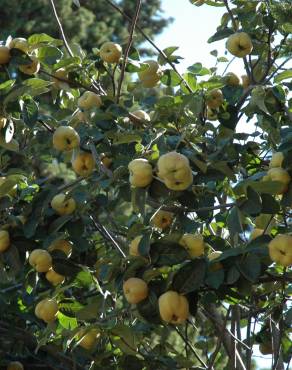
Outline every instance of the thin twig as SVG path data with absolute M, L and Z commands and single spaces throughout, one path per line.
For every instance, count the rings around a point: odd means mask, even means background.
M 63 28 L 57 13 L 55 5 L 53 0 L 50 0 L 51 5 L 54 13 L 55 18 L 58 24 L 63 41 L 66 48 L 68 52 L 71 57 L 74 57 L 74 55 L 67 41 Z
M 126 65 L 128 61 L 129 52 L 133 42 L 133 37 L 136 25 L 138 20 L 142 2 L 142 0 L 137 0 L 135 12 L 132 21 L 129 34 L 129 38 L 125 51 L 119 80 L 118 85 L 116 99 L 116 103 L 118 104 L 119 102 L 121 91 L 123 80 L 124 78 Z
M 95 146 L 92 142 L 89 146 L 94 159 L 99 169 L 100 173 L 104 173 L 107 177 L 112 178 L 113 176 L 113 175 L 112 171 L 107 168 L 102 162 L 100 159 L 100 157 L 96 150 Z
M 100 232 L 105 239 L 109 240 L 120 253 L 125 259 L 127 257 L 116 241 L 108 230 L 102 225 L 91 215 L 89 216 L 97 230 Z
M 175 327 L 175 329 L 176 331 L 185 343 L 190 349 L 195 356 L 196 358 L 205 369 L 207 369 L 208 368 L 204 361 L 201 358 L 197 353 L 195 349 L 187 339 L 186 341 L 186 338 L 181 333 L 177 327 Z
M 38 121 L 43 127 L 47 128 L 45 129 L 51 133 L 54 133 L 55 129 L 50 126 L 45 122 L 41 120 Z
M 70 87 L 74 88 L 82 88 L 88 91 L 89 91 L 96 93 L 100 91 L 96 88 L 93 88 L 89 86 L 84 85 L 79 82 L 73 81 L 63 78 L 56 76 L 42 69 L 40 69 L 40 72 L 59 81 L 67 83 Z
M 212 355 L 209 362 L 208 366 L 208 370 L 212 370 L 213 368 L 214 363 L 215 365 L 216 358 L 221 348 L 223 336 L 224 335 L 224 331 L 222 331 L 218 339 L 215 350 Z M 226 327 L 227 322 L 228 318 L 231 308 L 229 305 L 224 321 L 224 324 L 222 324 Z

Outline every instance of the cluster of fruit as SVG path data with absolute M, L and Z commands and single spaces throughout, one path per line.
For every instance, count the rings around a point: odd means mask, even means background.
M 189 187 L 192 182 L 192 173 L 189 161 L 185 156 L 176 152 L 171 152 L 161 156 L 157 163 L 157 176 L 163 181 L 167 188 L 174 190 L 183 190 Z M 168 291 L 159 298 L 159 310 L 161 318 L 166 322 L 179 323 L 185 321 L 188 316 L 188 303 L 184 296 L 180 295 L 176 292 Z M 270 258 L 274 262 L 286 267 L 292 265 L 292 236 L 279 234 L 268 245 Z M 129 163 L 130 183 L 133 187 L 146 187 L 153 181 L 153 169 L 150 163 L 146 159 L 140 158 L 134 160 Z M 284 159 L 283 153 L 274 153 L 269 166 L 270 168 L 263 181 L 268 180 L 277 181 L 283 184 L 280 194 L 285 192 L 291 179 L 289 173 L 281 167 Z M 148 288 L 146 282 L 138 278 L 131 278 L 124 283 L 124 293 L 128 302 L 134 304 L 141 302 L 148 296 Z M 183 247 L 187 250 L 191 258 L 203 256 L 207 246 L 202 235 L 188 234 L 184 234 L 178 242 Z M 150 220 L 150 224 L 157 229 L 164 230 L 171 226 L 174 218 L 174 213 L 159 208 L 154 214 Z M 139 250 L 139 245 L 144 235 L 138 235 L 131 242 L 129 248 L 129 255 L 135 257 L 142 256 Z M 222 251 L 213 251 L 208 256 L 209 261 L 212 261 L 210 268 L 213 272 L 223 267 L 221 263 L 216 261 L 221 255 Z M 251 240 L 263 234 L 264 230 L 257 228 L 251 233 Z
M 29 258 L 29 263 L 37 272 L 42 273 L 46 273 L 46 279 L 54 285 L 57 285 L 63 283 L 65 279 L 65 277 L 59 274 L 53 270 L 52 265 L 52 257 L 50 253 L 56 250 L 63 252 L 67 257 L 70 257 L 72 250 L 72 245 L 69 241 L 62 239 L 58 239 L 60 240 L 56 240 L 49 246 L 48 251 L 43 249 L 36 249 L 31 252 Z
M 177 152 L 170 152 L 160 156 L 157 165 L 157 174 L 159 179 L 164 182 L 165 186 L 170 190 L 179 191 L 187 189 L 193 183 L 193 176 L 189 161 L 187 157 Z M 146 187 L 153 181 L 153 170 L 151 164 L 145 159 L 139 158 L 131 161 L 128 166 L 130 174 L 129 181 L 133 187 Z
M 68 257 L 70 257 L 72 250 L 72 245 L 68 240 L 60 239 L 55 241 L 49 246 L 48 251 L 41 249 L 35 249 L 30 253 L 29 260 L 30 265 L 39 273 L 45 273 L 45 276 L 48 281 L 55 286 L 64 283 L 65 277 L 55 272 L 52 267 L 52 258 L 49 252 L 52 252 L 57 250 L 63 252 Z M 37 303 L 35 310 L 35 315 L 46 323 L 52 323 L 56 318 L 59 310 L 57 300 L 54 298 L 46 298 Z M 89 350 L 94 345 L 100 334 L 95 328 L 87 328 L 83 327 L 77 332 L 78 344 L 82 347 Z
M 8 64 L 11 58 L 11 49 L 15 49 L 19 50 L 29 57 L 25 62 L 25 64 L 19 64 L 18 69 L 23 73 L 27 75 L 33 75 L 39 72 L 40 68 L 40 64 L 37 58 L 37 51 L 30 48 L 28 41 L 24 38 L 17 38 L 11 39 L 10 37 L 5 45 L 0 46 L 0 64 Z
M 292 236 L 288 234 L 278 234 L 269 244 L 269 252 L 271 260 L 283 266 L 287 267 L 292 265 Z M 274 152 L 269 164 L 269 169 L 266 175 L 262 178 L 263 181 L 275 181 L 282 185 L 280 186 L 278 193 L 278 197 L 280 197 L 286 192 L 291 181 L 291 177 L 286 169 L 285 170 L 282 166 L 284 159 L 284 154 L 281 152 Z M 272 223 L 267 223 L 262 216 L 258 216 L 255 221 L 256 225 L 251 234 L 251 239 L 255 239 L 263 234 L 268 232 L 272 225 Z M 264 226 L 267 225 L 265 229 L 261 227 Z
M 167 323 L 176 324 L 182 324 L 189 318 L 189 304 L 187 299 L 184 295 L 172 290 L 169 290 L 159 296 L 158 301 L 158 306 L 161 319 Z M 131 304 L 137 304 L 148 298 L 149 290 L 147 283 L 142 279 L 135 277 L 127 279 L 123 284 L 123 290 L 126 300 Z M 191 257 L 193 258 L 201 256 L 204 254 L 204 250 L 205 244 L 202 235 L 185 234 L 180 240 L 180 244 L 189 251 Z M 221 251 L 214 251 L 208 255 L 209 262 L 213 261 L 209 268 L 213 271 L 223 268 L 222 264 L 216 261 L 222 253 Z M 139 255 L 138 247 L 141 235 L 133 240 L 130 246 L 130 254 L 135 256 Z

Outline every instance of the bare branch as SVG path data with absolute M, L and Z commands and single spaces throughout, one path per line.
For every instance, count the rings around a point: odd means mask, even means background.
M 129 52 L 133 42 L 133 37 L 135 29 L 138 19 L 141 7 L 142 1 L 143 0 L 137 0 L 135 12 L 132 21 L 129 34 L 129 40 L 126 47 L 125 51 L 122 65 L 121 70 L 121 72 L 118 84 L 116 99 L 117 105 L 119 102 L 121 91 L 123 80 L 124 78 L 126 65 L 128 61 Z
M 57 13 L 55 5 L 53 0 L 50 0 L 51 5 L 53 10 L 54 15 L 59 27 L 62 38 L 65 46 L 70 56 L 73 57 L 74 55 L 67 41 L 63 28 Z

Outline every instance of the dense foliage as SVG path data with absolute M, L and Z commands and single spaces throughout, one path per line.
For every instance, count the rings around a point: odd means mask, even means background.
M 60 0 L 56 2 L 56 7 L 60 16 L 67 37 L 74 42 L 79 43 L 82 47 L 90 52 L 93 47 L 99 47 L 101 44 L 109 39 L 123 44 L 127 41 L 129 23 L 128 20 L 123 18 L 115 9 L 110 6 L 106 0 L 95 1 L 87 0 L 74 1 L 70 0 Z M 20 36 L 27 37 L 34 33 L 50 32 L 50 36 L 58 38 L 60 35 L 51 8 L 50 1 L 44 0 L 37 0 L 28 2 L 15 0 L 0 0 L 0 12 L 1 24 L 0 37 L 3 39 L 11 35 L 14 37 Z M 139 20 L 139 24 L 150 38 L 161 32 L 170 20 L 165 18 L 161 9 L 161 0 L 148 0 L 143 6 Z M 133 16 L 135 5 L 135 0 L 123 0 L 119 2 L 119 6 L 129 17 Z M 136 44 L 137 45 L 145 40 L 137 33 Z M 81 7 L 76 6 L 79 2 Z
M 226 39 L 227 55 L 221 56 L 213 50 L 214 67 L 209 69 L 196 60 L 182 76 L 175 69 L 180 60 L 175 45 L 163 50 L 151 61 L 141 62 L 134 31 L 133 45 L 120 46 L 111 43 L 87 53 L 79 47 L 43 33 L 34 32 L 26 39 L 8 39 L 0 49 L 0 169 L 1 173 L 0 196 L 1 227 L 0 235 L 0 364 L 4 369 L 12 361 L 22 362 L 25 369 L 250 369 L 254 368 L 253 350 L 259 346 L 262 354 L 272 357 L 272 369 L 288 369 L 292 354 L 291 337 L 292 310 L 291 305 L 292 258 L 291 227 L 292 183 L 292 130 L 291 69 L 286 68 L 291 42 L 291 10 L 285 2 L 237 0 L 211 1 L 192 1 L 195 5 L 227 7 L 211 42 Z M 119 17 L 120 24 L 98 41 L 88 26 L 85 46 L 123 39 L 128 31 Z M 95 31 L 105 23 L 108 31 L 118 16 L 104 4 L 89 1 L 75 14 L 83 15 L 94 4 L 109 16 L 95 23 Z M 232 73 L 232 62 L 223 76 L 217 73 L 218 66 L 237 57 L 241 58 L 247 74 L 241 78 Z M 79 18 L 63 14 L 64 27 L 72 37 L 77 26 L 68 27 L 71 21 L 83 25 Z M 11 10 L 11 0 L 0 12 Z M 142 17 L 149 10 L 142 2 Z M 22 37 L 27 34 L 13 32 L 13 36 Z M 26 24 L 21 12 L 17 19 Z M 63 2 L 71 10 L 71 1 Z

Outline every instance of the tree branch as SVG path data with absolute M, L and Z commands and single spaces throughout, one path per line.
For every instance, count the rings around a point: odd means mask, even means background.
M 175 327 L 176 332 L 177 332 L 184 342 L 190 349 L 192 353 L 193 353 L 196 358 L 205 369 L 207 369 L 207 365 L 205 363 L 197 353 L 194 347 L 189 342 L 181 333 L 177 327 Z
M 67 83 L 70 87 L 75 88 L 82 88 L 88 91 L 95 93 L 99 92 L 100 91 L 96 88 L 93 88 L 89 86 L 87 86 L 75 81 L 71 81 L 67 79 L 56 76 L 42 69 L 40 69 L 40 72 L 57 80 L 63 82 Z
M 53 10 L 54 15 L 59 27 L 62 38 L 65 46 L 70 56 L 73 57 L 74 55 L 67 41 L 63 28 L 57 13 L 55 5 L 53 0 L 50 0 L 51 5 Z
M 116 103 L 118 104 L 119 102 L 123 80 L 124 78 L 126 65 L 128 61 L 129 52 L 133 42 L 133 37 L 135 29 L 138 19 L 141 7 L 142 1 L 143 0 L 137 0 L 135 12 L 132 21 L 129 34 L 129 40 L 126 47 L 125 51 L 122 65 L 121 70 L 121 72 L 118 84 L 116 99 Z
M 113 245 L 119 252 L 123 257 L 124 258 L 126 258 L 126 255 L 121 248 L 109 231 L 101 224 L 99 223 L 97 219 L 96 219 L 91 215 L 89 216 L 93 223 L 96 228 L 105 239 L 110 241 Z

